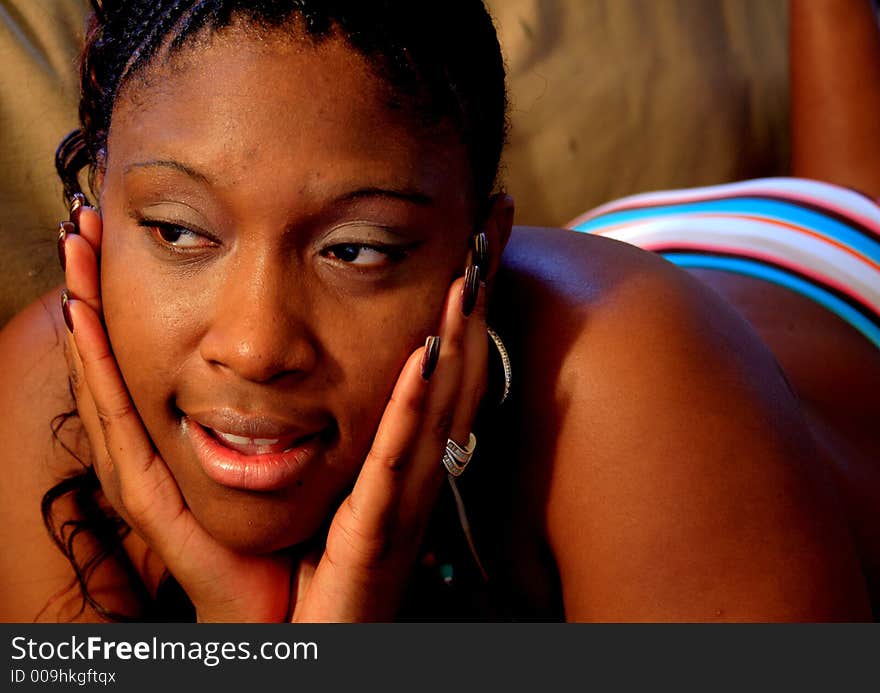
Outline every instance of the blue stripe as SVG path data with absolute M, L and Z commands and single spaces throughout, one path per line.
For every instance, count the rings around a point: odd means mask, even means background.
M 836 219 L 792 203 L 751 197 L 738 197 L 729 199 L 711 200 L 689 203 L 640 208 L 609 213 L 575 226 L 573 230 L 591 233 L 608 226 L 660 217 L 692 213 L 721 213 L 746 214 L 791 223 L 811 230 L 823 236 L 838 241 L 880 264 L 880 244 Z
M 850 324 L 876 346 L 880 349 L 880 329 L 864 315 L 841 299 L 817 285 L 777 268 L 747 259 L 722 256 L 682 253 L 671 253 L 663 257 L 680 267 L 689 268 L 714 269 L 734 272 L 768 281 L 790 289 L 815 301 Z

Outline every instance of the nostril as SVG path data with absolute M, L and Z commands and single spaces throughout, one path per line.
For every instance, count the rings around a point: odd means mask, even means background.
M 309 320 L 309 299 L 303 286 L 293 286 L 288 273 L 282 275 L 281 266 L 266 260 L 249 256 L 240 258 L 223 278 L 212 310 L 207 313 L 199 349 L 205 362 L 247 381 L 266 382 L 291 373 L 302 374 L 311 371 L 317 362 L 318 345 Z
M 202 357 L 206 362 L 239 378 L 254 382 L 265 383 L 290 374 L 303 374 L 312 370 L 316 362 L 316 346 L 303 335 L 291 335 L 287 330 L 272 328 L 253 331 L 246 337 L 237 337 L 217 327 L 213 327 L 203 338 L 200 348 Z

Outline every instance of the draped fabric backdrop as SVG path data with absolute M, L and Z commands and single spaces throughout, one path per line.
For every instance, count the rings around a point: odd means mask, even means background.
M 517 223 L 532 225 L 561 225 L 592 206 L 622 195 L 649 190 L 700 185 L 788 173 L 787 14 L 784 0 L 488 0 L 498 25 L 509 72 L 512 126 L 503 175 L 504 186 L 517 199 Z M 55 248 L 57 223 L 65 214 L 52 155 L 60 138 L 76 125 L 76 59 L 82 38 L 86 0 L 0 0 L 0 261 L 0 325 L 38 295 L 62 281 Z

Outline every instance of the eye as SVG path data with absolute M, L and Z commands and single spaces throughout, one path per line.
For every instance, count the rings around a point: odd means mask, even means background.
M 392 260 L 397 259 L 402 253 L 392 248 L 360 244 L 339 244 L 328 247 L 324 252 L 326 256 L 340 261 L 344 263 L 365 267 L 378 267 Z
M 172 223 L 144 220 L 138 224 L 148 229 L 156 242 L 162 246 L 169 247 L 173 249 L 185 250 L 199 248 L 212 247 L 216 245 L 214 241 L 196 232 Z

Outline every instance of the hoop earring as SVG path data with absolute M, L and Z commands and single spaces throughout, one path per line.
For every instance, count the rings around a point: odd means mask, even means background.
M 499 335 L 491 328 L 487 326 L 487 331 L 488 335 L 494 344 L 499 354 L 502 363 L 504 382 L 504 388 L 503 393 L 499 402 L 499 406 L 503 404 L 508 398 L 510 392 L 512 372 L 509 355 L 505 346 Z

